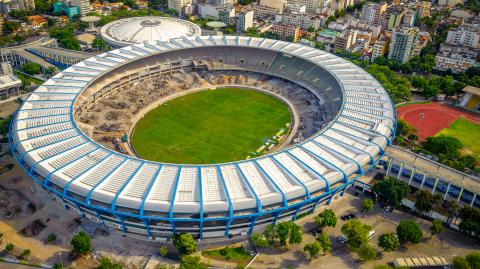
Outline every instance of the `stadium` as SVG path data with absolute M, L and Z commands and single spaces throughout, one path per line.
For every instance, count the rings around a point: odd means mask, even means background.
M 15 114 L 9 132 L 11 149 L 16 159 L 34 181 L 63 203 L 65 207 L 95 221 L 132 235 L 150 239 L 170 238 L 176 233 L 189 233 L 200 239 L 245 236 L 270 224 L 283 220 L 290 220 L 314 210 L 320 204 L 329 203 L 378 162 L 383 155 L 384 149 L 394 138 L 396 123 L 395 109 L 387 93 L 373 77 L 357 66 L 334 55 L 304 45 L 268 39 L 230 36 L 198 36 L 193 38 L 174 39 L 168 42 L 148 42 L 118 49 L 98 55 L 68 68 L 51 78 L 30 95 Z M 281 148 L 253 158 L 224 163 L 196 164 L 179 164 L 150 161 L 120 150 L 111 139 L 104 139 L 89 127 L 89 113 L 98 113 L 105 109 L 103 102 L 125 92 L 132 94 L 141 90 L 154 99 L 188 92 L 190 87 L 196 87 L 207 80 L 218 85 L 240 85 L 277 95 L 291 105 L 291 109 L 301 110 L 291 129 L 295 138 Z M 182 86 L 162 87 L 169 79 L 183 81 Z M 272 87 L 273 80 L 288 86 L 282 91 L 280 86 Z M 143 111 L 155 103 L 143 102 Z M 135 95 L 128 100 L 143 99 Z M 230 81 L 226 75 L 236 78 Z
M 107 43 L 113 47 L 121 47 L 128 46 L 133 44 L 151 41 L 159 41 L 164 42 L 174 38 L 187 37 L 192 38 L 201 34 L 201 30 L 199 26 L 191 22 L 176 18 L 155 16 L 150 16 L 146 17 L 135 17 L 117 20 L 109 23 L 102 27 L 100 31 L 100 35 Z

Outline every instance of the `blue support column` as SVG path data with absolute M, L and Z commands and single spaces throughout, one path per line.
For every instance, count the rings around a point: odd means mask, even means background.
M 248 180 L 239 166 L 238 163 L 235 163 L 235 167 L 237 171 L 243 180 L 246 184 L 250 191 L 254 197 L 256 201 L 257 209 L 257 214 L 261 214 L 262 210 L 262 205 L 261 201 L 256 193 Z M 258 216 L 253 216 L 255 217 L 252 217 L 250 226 L 249 230 L 249 234 L 252 234 L 256 220 Z
M 225 237 L 228 238 L 229 238 L 229 230 L 231 223 L 233 220 L 233 204 L 232 204 L 228 189 L 226 186 L 224 177 L 220 167 L 221 166 L 217 166 L 217 172 L 221 181 L 224 192 L 226 195 L 227 200 L 229 205 L 229 219 L 227 220 L 225 233 Z
M 142 200 L 140 206 L 139 211 L 142 218 L 144 217 L 144 209 L 147 197 L 153 187 L 154 184 L 159 174 L 163 167 L 163 164 L 160 164 L 152 178 L 152 179 L 147 188 L 145 192 L 142 196 Z
M 142 167 L 144 166 L 145 162 L 144 160 L 136 169 L 127 179 L 117 192 L 115 196 L 112 200 L 111 205 L 111 209 L 112 211 L 116 211 L 116 205 L 118 198 L 124 190 L 126 187 L 137 174 Z
M 85 203 L 88 205 L 90 205 L 91 201 L 91 196 L 96 188 L 101 184 L 114 172 L 124 163 L 128 160 L 128 158 L 124 158 L 123 161 L 122 161 L 118 164 L 108 173 L 102 178 L 100 180 L 96 185 L 91 188 L 85 197 Z
M 363 171 L 361 164 L 357 161 L 333 149 L 329 149 L 313 139 L 309 142 L 313 142 L 313 143 L 327 152 L 332 153 L 331 151 L 333 151 L 340 156 L 344 157 L 343 158 L 348 160 L 354 163 L 357 167 L 357 172 L 362 175 Z
M 336 170 L 342 174 L 344 179 L 344 182 L 348 182 L 348 177 L 344 171 L 340 168 L 322 157 L 310 150 L 303 146 L 303 144 L 298 146 L 302 148 L 302 149 L 311 154 L 323 163 L 334 168 L 333 170 Z
M 307 200 L 310 200 L 311 198 L 311 193 L 307 187 L 303 182 L 303 181 L 298 178 L 288 169 L 277 160 L 275 156 L 270 156 L 271 160 L 272 160 L 284 171 L 298 183 L 304 188 Z
M 76 159 L 74 159 L 51 171 L 47 176 L 44 181 L 44 184 L 49 184 L 50 179 L 52 175 L 58 171 L 59 171 L 71 164 L 72 164 L 82 159 L 92 153 L 100 149 L 99 145 L 98 147 L 84 154 L 78 158 Z
M 271 182 L 275 189 L 279 192 L 282 197 L 282 203 L 284 208 L 287 208 L 288 206 L 288 202 L 284 192 L 281 189 L 265 170 L 258 164 L 257 160 L 253 160 L 254 165 L 259 169 L 262 174 Z
M 175 236 L 176 233 L 176 227 L 174 219 L 174 211 L 173 213 L 174 207 L 174 203 L 176 196 L 177 191 L 179 183 L 179 178 L 181 173 L 182 167 L 180 166 L 178 166 L 178 170 L 175 179 L 175 183 L 174 188 L 172 194 L 172 198 L 170 203 L 169 212 L 169 216 L 170 222 L 172 226 L 172 231 Z
M 200 208 L 199 212 L 200 216 L 200 220 L 199 227 L 200 227 L 199 236 L 200 240 L 203 239 L 203 235 L 204 217 L 203 200 L 203 196 L 202 177 L 201 170 L 200 166 L 197 167 L 199 183 Z

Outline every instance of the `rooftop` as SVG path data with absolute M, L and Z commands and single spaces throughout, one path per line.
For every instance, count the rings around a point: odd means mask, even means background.
M 110 44 L 118 46 L 125 46 L 137 43 L 142 43 L 150 41 L 169 41 L 170 39 L 184 37 L 193 37 L 201 34 L 201 30 L 200 27 L 193 23 L 183 20 L 175 18 L 152 16 L 148 17 L 137 17 L 117 20 L 102 27 L 101 32 L 102 37 Z

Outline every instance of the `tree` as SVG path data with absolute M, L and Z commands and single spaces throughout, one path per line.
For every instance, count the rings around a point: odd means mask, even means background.
M 397 234 L 398 238 L 401 243 L 411 242 L 415 244 L 417 244 L 421 242 L 423 237 L 423 232 L 419 226 L 415 221 L 411 220 L 401 220 L 399 224 L 396 229 Z
M 123 267 L 119 264 L 114 262 L 108 258 L 106 257 L 101 257 L 100 261 L 100 265 L 95 269 L 122 269 Z
M 474 269 L 480 269 L 480 252 L 472 252 L 468 254 L 467 254 L 466 258 L 465 258 L 468 262 L 471 268 Z
M 302 239 L 301 227 L 291 221 L 286 221 L 288 222 L 283 222 L 277 225 L 277 231 L 279 242 L 281 246 L 286 246 L 287 244 L 287 239 L 289 244 L 297 244 L 301 243 Z
M 92 47 L 98 50 L 105 50 L 109 47 L 105 40 L 97 38 L 95 38 L 92 42 Z
M 47 77 L 51 77 L 56 74 L 57 70 L 56 67 L 52 66 L 50 66 L 45 70 L 45 74 Z
M 15 246 L 13 245 L 15 244 L 9 243 L 8 243 L 5 248 L 5 252 L 9 253 L 13 251 Z
M 188 255 L 194 253 L 197 249 L 197 243 L 191 234 L 182 233 L 180 234 L 176 234 L 173 238 L 173 244 L 181 254 Z
M 196 256 L 188 255 L 184 255 L 186 256 L 183 256 L 180 264 L 179 269 L 204 269 L 207 268 L 200 263 L 200 257 Z
M 458 157 L 458 150 L 462 148 L 461 142 L 457 139 L 453 137 L 447 136 L 442 134 L 434 137 L 428 137 L 422 144 L 424 149 L 431 152 L 435 154 L 446 154 L 447 156 Z
M 403 198 L 409 193 L 410 189 L 407 183 L 398 180 L 391 177 L 387 177 L 381 181 L 374 184 L 373 189 L 374 193 L 378 196 L 380 203 L 388 205 L 398 208 L 400 205 Z
M 52 243 L 57 239 L 57 236 L 56 235 L 52 233 L 53 234 L 49 234 L 47 237 L 47 243 L 51 244 Z
M 373 208 L 373 200 L 369 198 L 367 198 L 362 200 L 362 211 L 367 212 L 371 211 Z
M 334 212 L 330 209 L 325 209 L 315 218 L 315 222 L 319 227 L 323 228 L 328 226 L 331 227 L 335 227 L 337 222 L 337 218 Z
M 350 249 L 356 250 L 362 245 L 368 242 L 368 235 L 372 228 L 368 225 L 363 223 L 356 219 L 352 219 L 354 220 L 350 220 L 342 226 L 341 230 L 347 239 L 346 242 Z
M 431 234 L 432 236 L 436 234 L 440 234 L 443 230 L 444 228 L 443 224 L 441 220 L 435 220 L 432 222 L 431 229 Z
M 456 200 L 455 199 L 451 199 L 453 200 L 448 201 L 446 208 L 445 208 L 447 212 L 447 222 L 451 223 L 453 219 L 458 212 L 459 206 Z
M 304 249 L 303 247 L 304 252 L 308 253 L 310 262 L 314 256 L 315 257 L 320 253 L 321 247 L 319 243 L 317 242 L 311 242 L 313 243 L 309 243 L 305 244 Z
M 85 254 L 91 251 L 91 240 L 89 236 L 83 231 L 80 231 L 79 233 L 72 238 L 71 243 L 74 252 L 80 254 Z
M 385 233 L 381 235 L 380 235 L 378 239 L 378 246 L 382 248 L 384 251 L 389 252 L 396 250 L 400 245 L 399 239 L 398 238 L 395 233 Z
M 323 233 L 318 234 L 316 238 L 316 240 L 319 244 L 324 254 L 328 251 L 330 251 L 332 247 L 332 243 L 330 239 L 327 234 L 322 232 Z
M 22 66 L 22 71 L 26 73 L 31 75 L 38 74 L 41 72 L 41 66 L 39 64 L 31 62 L 28 62 Z
M 80 50 L 80 44 L 78 40 L 75 37 L 73 28 L 69 26 L 62 28 L 56 27 L 58 28 L 53 28 L 49 33 L 50 37 L 58 39 L 59 43 L 65 48 L 73 50 Z
M 20 23 L 13 21 L 6 20 L 4 23 L 4 27 L 5 33 L 12 33 L 17 32 L 20 28 Z
M 270 246 L 271 245 L 269 241 L 265 238 L 264 234 L 254 234 L 250 237 L 250 241 L 255 247 L 260 248 L 265 248 Z
M 29 257 L 31 253 L 30 249 L 24 249 L 22 253 L 21 252 L 21 256 L 23 259 L 27 259 L 28 255 Z
M 468 262 L 464 258 L 457 256 L 458 257 L 454 257 L 452 264 L 454 269 L 471 269 L 471 268 Z
M 169 250 L 167 246 L 166 245 L 162 245 L 161 247 L 160 245 L 159 252 L 162 257 L 166 257 L 169 253 Z
M 273 224 L 268 224 L 270 225 L 267 225 L 263 233 L 264 238 L 267 240 L 270 245 L 273 245 L 278 238 L 277 227 L 277 226 Z
M 25 42 L 26 37 L 23 35 L 17 34 L 13 36 L 14 41 L 19 44 L 23 42 L 24 40 Z
M 441 196 L 436 195 L 432 195 L 432 193 L 428 191 L 423 190 L 419 190 L 415 196 L 415 209 L 419 211 L 419 212 L 423 214 L 430 213 L 437 204 L 442 200 L 443 200 Z
M 409 123 L 402 119 L 399 119 L 397 123 L 396 135 L 399 136 L 399 135 L 407 137 L 408 136 L 411 134 L 417 133 L 414 127 L 409 124 Z
M 293 222 L 290 222 L 290 229 L 289 244 L 299 244 L 302 242 L 303 238 L 302 230 L 301 227 Z
M 374 259 L 377 255 L 376 251 L 370 244 L 366 243 L 365 243 L 361 245 L 358 250 L 357 253 L 359 256 L 360 260 L 365 261 L 369 261 Z
M 476 208 L 465 206 L 459 210 L 459 216 L 461 220 L 459 227 L 460 231 L 474 238 L 475 240 L 480 241 L 480 222 L 478 221 L 480 218 L 480 210 Z

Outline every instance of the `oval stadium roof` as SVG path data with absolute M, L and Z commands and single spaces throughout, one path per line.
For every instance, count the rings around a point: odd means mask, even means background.
M 10 131 L 10 142 L 14 155 L 35 180 L 64 199 L 90 207 L 90 200 L 100 201 L 117 214 L 123 214 L 122 209 L 148 211 L 159 216 L 168 213 L 171 219 L 177 213 L 220 212 L 228 210 L 233 214 L 239 210 L 267 210 L 268 206 L 280 204 L 288 208 L 291 204 L 311 202 L 315 193 L 323 189 L 351 183 L 353 179 L 371 168 L 382 155 L 385 147 L 393 139 L 396 122 L 394 107 L 386 91 L 371 75 L 352 63 L 329 53 L 304 45 L 269 39 L 231 36 L 198 36 L 172 40 L 168 42 L 149 42 L 125 47 L 101 54 L 74 65 L 57 74 L 35 90 L 21 106 L 14 116 Z M 319 132 L 301 142 L 283 150 L 252 159 L 230 163 L 201 165 L 168 164 L 148 161 L 118 153 L 102 146 L 83 133 L 77 126 L 74 113 L 76 103 L 80 96 L 91 84 L 112 74 L 121 72 L 127 64 L 144 63 L 150 59 L 169 59 L 169 55 L 188 58 L 201 58 L 201 53 L 215 53 L 216 57 L 228 57 L 238 51 L 242 53 L 239 57 L 245 57 L 243 69 L 260 68 L 261 72 L 288 75 L 299 81 L 308 81 L 312 85 L 326 79 L 326 73 L 335 79 L 340 97 L 336 98 L 341 107 L 336 116 Z M 267 59 L 258 59 L 269 53 L 277 55 L 267 64 L 256 63 Z M 327 93 L 333 92 L 330 87 L 317 87 L 321 91 Z
M 126 46 L 137 43 L 141 43 L 151 41 L 168 41 L 175 38 L 188 37 L 193 37 L 201 34 L 201 30 L 200 27 L 193 23 L 176 18 L 153 16 L 148 17 L 136 17 L 117 20 L 106 25 L 101 28 L 101 36 L 110 44 L 114 46 Z

